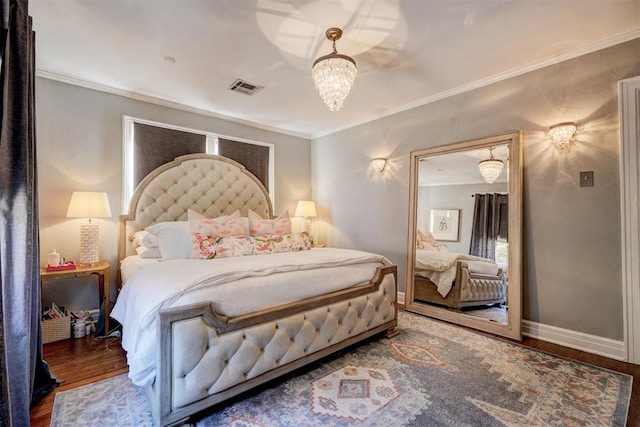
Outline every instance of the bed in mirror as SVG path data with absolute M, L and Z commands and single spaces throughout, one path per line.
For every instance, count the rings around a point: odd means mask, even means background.
M 410 161 L 409 239 L 405 296 L 405 310 L 515 339 L 521 340 L 521 297 L 522 159 L 522 132 L 513 132 L 411 152 Z

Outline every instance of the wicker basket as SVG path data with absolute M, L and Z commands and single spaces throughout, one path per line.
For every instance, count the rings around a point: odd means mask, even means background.
M 42 330 L 43 344 L 70 338 L 71 334 L 71 316 L 67 314 L 67 316 L 55 319 L 50 319 L 42 320 Z

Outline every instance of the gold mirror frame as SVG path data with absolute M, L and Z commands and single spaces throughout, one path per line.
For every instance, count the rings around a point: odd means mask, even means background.
M 523 173 L 522 156 L 522 131 L 456 143 L 449 145 L 414 151 L 410 153 L 410 188 L 408 250 L 405 296 L 405 310 L 498 335 L 521 341 L 522 291 L 522 178 Z M 508 146 L 508 174 L 509 208 L 508 215 L 508 287 L 507 298 L 508 312 L 506 324 L 496 323 L 449 309 L 414 300 L 414 285 L 417 227 L 417 210 L 419 183 L 419 160 L 432 156 L 450 153 L 457 153 L 473 149 L 488 148 L 499 145 Z

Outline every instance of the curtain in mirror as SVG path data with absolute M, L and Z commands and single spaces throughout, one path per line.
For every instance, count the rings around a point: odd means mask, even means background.
M 475 200 L 472 227 L 471 240 L 469 254 L 495 260 L 496 243 L 500 240 L 508 242 L 508 195 L 495 193 L 474 194 Z

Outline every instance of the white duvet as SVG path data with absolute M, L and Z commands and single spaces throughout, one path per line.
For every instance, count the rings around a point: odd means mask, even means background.
M 458 260 L 468 261 L 470 271 L 481 274 L 497 274 L 499 269 L 498 265 L 492 260 L 480 257 L 458 253 L 433 251 L 417 249 L 416 254 L 415 270 L 416 274 L 429 279 L 436 285 L 439 293 L 445 298 L 450 291 L 456 276 L 456 264 Z
M 217 312 L 227 316 L 234 316 L 350 287 L 370 280 L 379 266 L 391 264 L 384 256 L 364 252 L 344 249 L 322 248 L 308 251 L 226 258 L 210 260 L 175 260 L 145 263 L 127 280 L 110 315 L 123 325 L 122 346 L 126 350 L 129 367 L 129 376 L 135 385 L 144 386 L 151 384 L 155 377 L 156 349 L 156 315 L 161 309 L 205 301 L 212 301 Z

